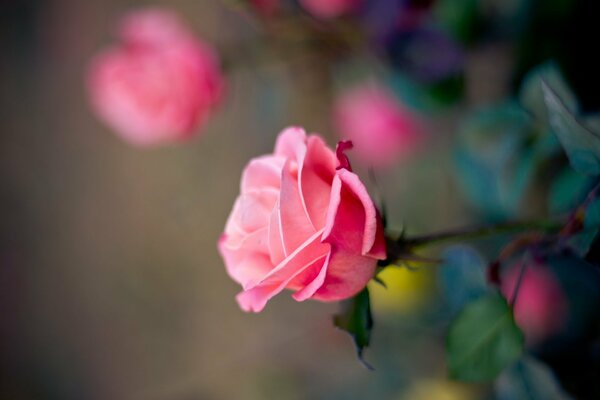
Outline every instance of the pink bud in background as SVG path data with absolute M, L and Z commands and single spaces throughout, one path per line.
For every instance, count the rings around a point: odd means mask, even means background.
M 357 156 L 365 163 L 377 167 L 388 166 L 397 160 L 405 158 L 416 150 L 417 146 L 423 139 L 425 131 L 422 122 L 417 115 L 402 105 L 388 90 L 373 84 L 366 84 L 350 90 L 342 95 L 334 104 L 333 119 L 334 129 L 340 138 L 352 140 Z
M 249 1 L 256 11 L 260 14 L 267 17 L 272 16 L 278 11 L 280 5 L 278 0 L 249 0 Z
M 532 344 L 539 343 L 553 334 L 558 333 L 567 321 L 568 307 L 566 297 L 557 279 L 551 270 L 543 264 L 531 263 L 525 269 L 516 300 L 514 312 L 517 325 L 524 331 L 527 341 Z M 517 263 L 510 268 L 507 275 L 503 280 L 501 288 L 503 294 L 509 301 L 513 298 L 515 289 L 521 273 L 521 264 Z
M 304 9 L 317 18 L 328 19 L 335 18 L 351 12 L 357 9 L 360 4 L 361 0 L 300 0 L 300 3 Z
M 224 83 L 216 54 L 210 46 L 196 38 L 173 12 L 159 9 L 147 9 L 129 14 L 122 20 L 118 32 L 119 42 L 95 57 L 88 72 L 88 84 L 92 105 L 97 115 L 118 134 L 134 145 L 147 146 L 179 141 L 189 138 L 207 121 L 221 97 Z

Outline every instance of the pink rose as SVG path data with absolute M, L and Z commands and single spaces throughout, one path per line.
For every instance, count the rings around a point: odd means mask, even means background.
M 333 125 L 336 132 L 341 138 L 351 140 L 354 144 L 357 155 L 363 162 L 378 167 L 387 166 L 400 159 L 404 158 L 414 152 L 423 138 L 425 130 L 421 121 L 417 116 L 399 103 L 391 93 L 377 85 L 367 84 L 351 90 L 340 97 L 334 106 L 333 115 Z
M 567 300 L 558 280 L 547 266 L 536 263 L 531 263 L 526 267 L 515 303 L 515 319 L 519 327 L 523 329 L 525 336 L 530 343 L 538 343 L 552 334 L 559 332 L 566 322 L 568 314 Z M 517 263 L 511 267 L 502 283 L 501 290 L 507 299 L 512 300 L 521 270 L 521 264 Z
M 304 9 L 316 17 L 324 19 L 329 19 L 338 17 L 351 12 L 357 9 L 361 2 L 361 0 L 300 0 L 300 3 Z
M 206 44 L 195 38 L 174 14 L 168 11 L 156 9 L 149 9 L 132 13 L 123 19 L 119 31 L 120 43 L 103 51 L 93 61 L 89 70 L 88 83 L 92 104 L 97 115 L 126 140 L 136 145 L 153 145 L 186 139 L 192 136 L 195 130 L 204 124 L 221 97 L 223 81 L 215 52 Z
M 229 275 L 243 287 L 243 291 L 237 296 L 238 304 L 246 311 L 260 312 L 269 300 L 284 289 L 291 289 L 295 300 L 302 301 L 310 298 L 325 301 L 333 301 L 348 298 L 362 290 L 373 276 L 378 259 L 384 259 L 386 255 L 381 219 L 367 191 L 356 174 L 351 171 L 348 160 L 342 152 L 350 143 L 339 143 L 336 156 L 318 135 L 306 135 L 302 128 L 287 128 L 279 136 L 273 153 L 251 160 L 242 174 L 241 193 L 236 201 L 219 242 L 219 248 Z

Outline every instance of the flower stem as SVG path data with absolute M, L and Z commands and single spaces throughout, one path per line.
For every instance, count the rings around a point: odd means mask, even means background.
M 517 281 L 512 294 L 509 304 L 512 309 L 514 309 L 518 296 L 521 286 L 525 273 L 526 268 L 528 267 L 531 261 L 530 254 L 526 252 L 522 257 L 520 265 L 520 269 Z
M 410 248 L 424 247 L 449 242 L 482 238 L 491 236 L 529 231 L 540 231 L 550 233 L 556 233 L 564 226 L 564 222 L 558 221 L 538 220 L 540 221 L 527 221 L 503 223 L 486 226 L 478 226 L 459 229 L 412 237 L 402 239 L 403 243 Z

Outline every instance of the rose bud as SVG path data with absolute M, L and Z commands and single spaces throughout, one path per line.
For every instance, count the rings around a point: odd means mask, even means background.
M 205 123 L 222 96 L 223 80 L 216 54 L 210 46 L 196 38 L 173 12 L 157 9 L 147 9 L 129 14 L 122 20 L 118 32 L 119 42 L 100 53 L 92 62 L 88 72 L 88 85 L 92 106 L 97 115 L 120 136 L 134 145 L 147 146 L 179 141 L 190 138 Z
M 300 3 L 304 9 L 314 16 L 321 19 L 332 19 L 349 13 L 356 10 L 360 4 L 362 0 L 300 0 Z
M 340 138 L 353 141 L 357 155 L 364 163 L 377 167 L 388 166 L 394 162 L 405 158 L 415 151 L 423 138 L 425 130 L 422 121 L 411 111 L 405 107 L 390 93 L 384 88 L 371 84 L 367 84 L 350 90 L 342 95 L 335 103 L 333 113 L 333 123 L 334 129 Z
M 261 15 L 267 17 L 272 16 L 276 14 L 280 6 L 279 0 L 249 0 L 250 5 Z
M 525 267 L 514 306 L 515 319 L 518 326 L 524 331 L 527 341 L 532 344 L 536 344 L 553 335 L 560 332 L 567 322 L 568 314 L 568 303 L 562 288 L 556 277 L 548 267 L 542 264 L 532 262 Z M 513 298 L 521 274 L 522 264 L 516 263 L 510 267 L 506 277 L 502 279 L 501 291 L 510 302 Z
M 336 155 L 317 134 L 307 136 L 302 128 L 288 128 L 279 135 L 273 153 L 251 160 L 242 173 L 241 192 L 235 203 L 218 246 L 230 276 L 243 286 L 243 290 L 236 298 L 242 310 L 260 312 L 269 300 L 284 289 L 294 290 L 293 298 L 298 301 L 309 299 L 332 301 L 348 298 L 360 292 L 374 275 L 377 261 L 386 257 L 384 236 L 380 217 L 367 191 L 357 175 L 352 172 L 343 150 L 344 146 L 339 146 Z

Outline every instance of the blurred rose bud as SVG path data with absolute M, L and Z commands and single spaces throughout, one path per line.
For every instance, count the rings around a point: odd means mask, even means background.
M 367 84 L 353 89 L 343 94 L 336 102 L 333 113 L 333 122 L 334 128 L 339 137 L 352 141 L 357 155 L 363 162 L 377 167 L 388 166 L 397 160 L 402 159 L 414 152 L 419 144 L 423 139 L 425 130 L 422 122 L 416 115 L 401 104 L 392 94 L 382 87 Z
M 92 62 L 88 72 L 88 84 L 92 105 L 97 115 L 118 134 L 134 145 L 147 146 L 179 141 L 189 138 L 206 122 L 221 97 L 223 86 L 223 81 L 217 56 L 210 46 L 194 37 L 173 12 L 157 9 L 147 9 L 129 14 L 122 20 L 118 32 L 119 42 L 100 53 Z
M 308 135 L 300 128 L 288 128 L 280 134 L 273 153 L 251 160 L 242 174 L 241 192 L 235 203 L 219 243 L 219 248 L 229 275 L 244 288 L 237 297 L 238 303 L 246 311 L 260 312 L 269 300 L 286 288 L 295 291 L 293 298 L 298 301 L 313 299 L 324 301 L 334 301 L 351 297 L 363 289 L 374 275 L 377 260 L 386 258 L 385 245 L 381 220 L 372 200 L 357 175 L 352 172 L 343 151 L 347 146 L 338 145 L 337 154 L 330 150 L 318 135 Z
M 304 9 L 317 18 L 326 19 L 336 18 L 356 10 L 361 5 L 361 0 L 300 0 L 300 3 Z
M 532 344 L 539 343 L 550 336 L 559 332 L 567 322 L 568 314 L 567 299 L 560 284 L 550 268 L 542 264 L 531 262 L 525 269 L 516 300 L 514 312 L 517 325 L 524 331 L 527 341 Z M 503 278 L 501 289 L 505 297 L 510 301 L 513 297 L 522 268 L 520 263 L 516 263 L 509 268 L 507 276 Z
M 270 16 L 274 15 L 277 11 L 280 5 L 279 0 L 249 0 L 249 2 L 252 6 L 258 13 L 264 16 Z

